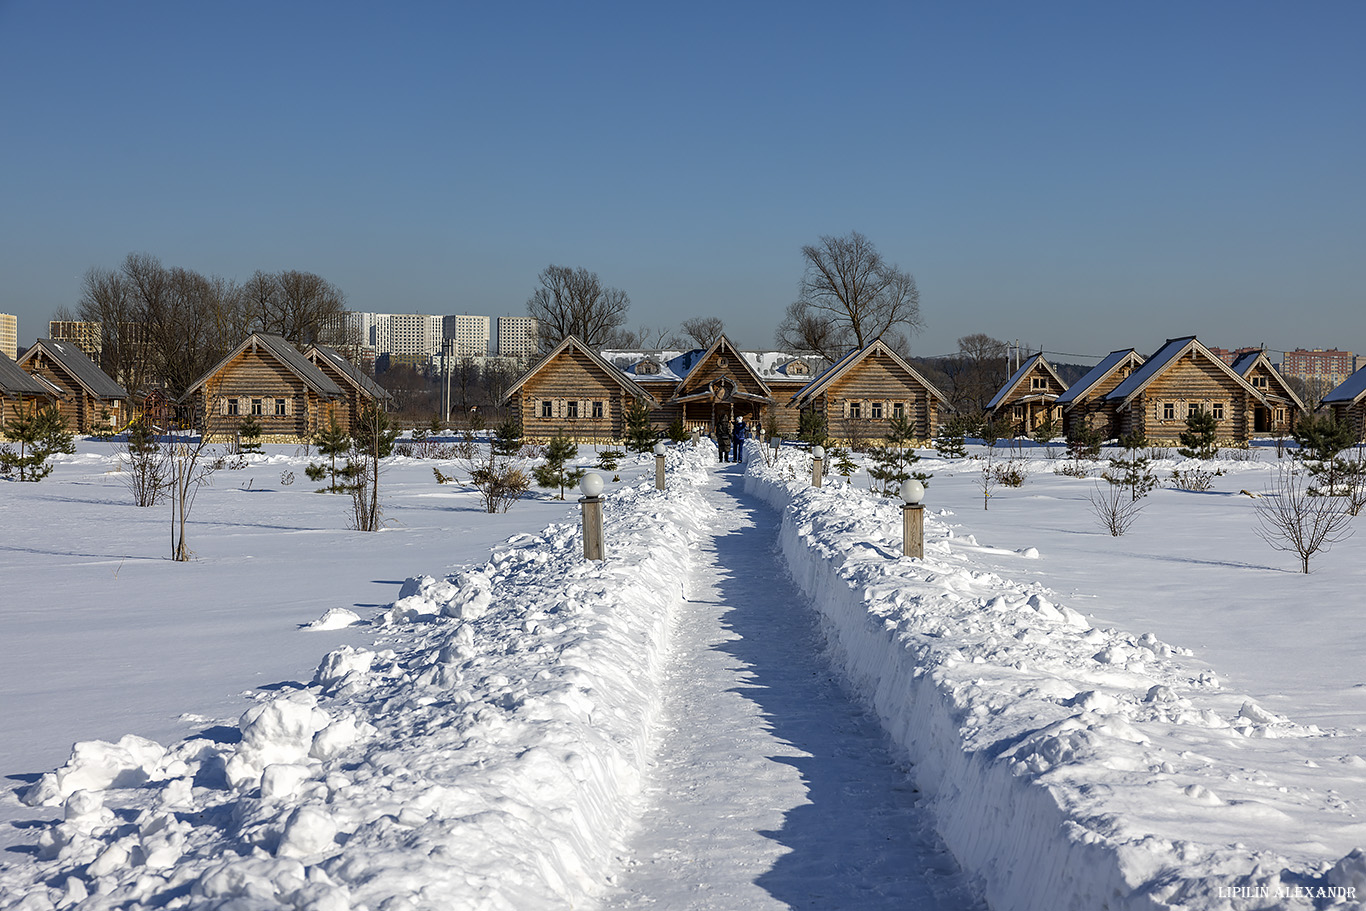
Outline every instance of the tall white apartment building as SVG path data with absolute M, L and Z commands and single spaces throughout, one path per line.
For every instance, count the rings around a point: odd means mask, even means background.
M 402 356 L 409 358 L 424 356 L 429 357 L 440 352 L 442 335 L 442 317 L 438 315 L 416 314 L 372 314 L 371 340 L 378 353 Z
M 17 359 L 17 317 L 13 315 L 0 313 L 0 351 L 2 351 L 12 359 Z
M 484 357 L 489 353 L 490 331 L 490 318 L 486 316 L 460 314 L 444 316 L 443 321 L 443 337 L 450 343 L 452 355 L 456 357 Z
M 501 357 L 521 358 L 534 356 L 538 349 L 538 322 L 534 317 L 519 316 L 515 317 L 498 317 L 496 325 L 497 332 L 496 339 L 497 354 Z

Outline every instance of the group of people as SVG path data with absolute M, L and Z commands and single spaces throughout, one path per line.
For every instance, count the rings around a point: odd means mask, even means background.
M 742 462 L 744 443 L 750 434 L 742 416 L 736 418 L 733 423 L 728 423 L 725 418 L 718 419 L 715 428 L 715 436 L 719 451 L 719 456 L 722 462 Z

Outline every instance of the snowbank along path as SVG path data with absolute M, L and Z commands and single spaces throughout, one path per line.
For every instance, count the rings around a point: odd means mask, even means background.
M 642 826 L 629 847 L 619 891 L 605 902 L 609 909 L 659 908 L 758 909 L 770 908 L 963 909 L 982 907 L 939 838 L 884 730 L 839 685 L 823 650 L 816 616 L 790 581 L 777 550 L 778 513 L 743 491 L 740 466 L 725 466 L 705 493 L 714 510 L 710 534 L 700 537 L 663 672 L 662 707 L 640 809 Z

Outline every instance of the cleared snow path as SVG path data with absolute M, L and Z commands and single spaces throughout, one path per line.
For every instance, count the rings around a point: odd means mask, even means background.
M 934 832 L 907 771 L 877 721 L 844 692 L 824 655 L 817 618 L 785 573 L 776 550 L 777 515 L 759 500 L 744 493 L 740 466 L 724 466 L 707 496 L 717 505 L 715 537 L 701 541 L 688 596 L 675 630 L 654 759 L 644 793 L 641 830 L 631 840 L 616 892 L 605 899 L 606 908 L 821 909 L 969 909 L 983 906 Z

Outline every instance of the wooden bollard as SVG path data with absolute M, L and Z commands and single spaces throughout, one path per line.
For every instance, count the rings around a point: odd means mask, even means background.
M 822 487 L 823 477 L 823 464 L 825 453 L 823 446 L 815 446 L 812 451 L 813 457 L 812 486 L 818 488 Z
M 903 482 L 900 491 L 903 502 L 903 552 L 905 556 L 924 559 L 924 512 L 920 502 L 924 494 L 924 487 L 921 482 L 913 479 Z
M 655 488 L 661 491 L 665 490 L 665 457 L 666 449 L 665 445 L 662 441 L 656 443 L 654 447 L 655 463 Z
M 587 560 L 604 560 L 604 535 L 603 508 L 601 494 L 604 484 L 602 477 L 594 472 L 585 475 L 580 484 L 581 490 L 585 495 L 581 498 L 584 550 L 584 555 Z

